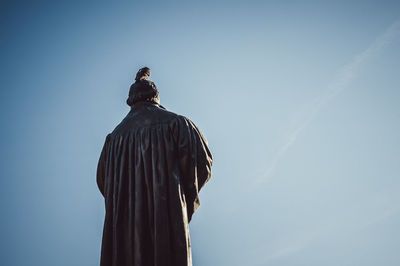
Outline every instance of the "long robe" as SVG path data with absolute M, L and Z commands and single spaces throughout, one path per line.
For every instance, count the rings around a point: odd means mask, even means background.
M 116 128 L 106 138 L 99 160 L 97 170 L 97 185 L 105 200 L 105 216 L 102 241 L 100 266 L 192 266 L 191 246 L 188 226 L 193 214 L 200 205 L 199 192 L 211 175 L 212 156 L 205 138 L 193 122 L 185 117 L 166 110 L 158 104 L 149 102 L 139 102 L 134 105 L 131 110 Z

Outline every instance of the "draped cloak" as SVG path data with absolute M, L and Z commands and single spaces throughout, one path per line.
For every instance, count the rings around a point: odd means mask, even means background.
M 193 122 L 185 117 L 166 110 L 161 105 L 150 102 L 137 102 L 126 116 L 106 138 L 102 149 L 97 168 L 97 185 L 105 201 L 105 215 L 101 251 L 100 266 L 192 266 L 192 260 L 189 225 L 193 214 L 200 205 L 199 192 L 211 175 L 212 156 L 205 138 Z

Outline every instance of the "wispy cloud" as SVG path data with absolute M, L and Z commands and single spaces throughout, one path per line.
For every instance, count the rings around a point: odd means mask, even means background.
M 292 239 L 288 242 L 286 244 L 282 243 L 281 247 L 277 247 L 275 250 L 273 249 L 269 252 L 259 252 L 262 254 L 267 254 L 263 257 L 259 259 L 264 265 L 269 262 L 278 259 L 290 256 L 297 253 L 318 242 L 318 240 L 336 237 L 346 237 L 368 228 L 399 214 L 399 207 L 395 206 L 391 206 L 381 211 L 381 213 L 374 213 L 374 216 L 364 217 L 356 212 L 356 214 L 361 216 L 347 224 L 343 222 L 339 223 L 338 222 L 323 224 L 309 232 L 304 233 L 296 238 Z
M 345 65 L 340 69 L 338 70 L 337 75 L 327 87 L 324 93 L 315 99 L 308 107 L 306 113 L 297 125 L 292 129 L 284 140 L 283 144 L 280 146 L 270 162 L 264 173 L 254 181 L 258 184 L 268 182 L 275 169 L 287 152 L 296 142 L 300 133 L 304 131 L 317 116 L 321 109 L 333 98 L 347 88 L 349 84 L 356 75 L 360 68 L 369 60 L 378 53 L 399 36 L 400 32 L 400 21 L 396 21 L 381 35 L 376 38 L 368 48 L 358 55 L 349 63 Z
M 297 253 L 318 242 L 318 240 L 328 238 L 340 234 L 345 235 L 359 232 L 394 216 L 399 215 L 400 209 L 398 206 L 399 197 L 383 194 L 373 198 L 368 198 L 363 201 L 355 202 L 353 206 L 348 206 L 339 214 L 348 219 L 342 220 L 332 219 L 332 217 L 327 217 L 311 228 L 307 229 L 295 235 L 292 234 L 279 240 L 274 243 L 269 243 L 264 246 L 260 246 L 249 254 L 249 257 L 253 257 L 257 254 L 265 254 L 259 258 L 260 265 L 265 265 L 281 258 L 287 257 Z M 328 86 L 324 93 L 318 97 L 310 104 L 297 124 L 292 128 L 282 144 L 277 151 L 263 174 L 256 180 L 254 184 L 258 184 L 268 182 L 271 178 L 276 168 L 285 155 L 296 142 L 300 133 L 304 131 L 313 121 L 318 115 L 321 109 L 331 100 L 349 87 L 349 84 L 359 71 L 368 61 L 381 52 L 387 46 L 394 41 L 400 36 L 400 21 L 397 21 L 389 27 L 368 46 L 368 48 L 354 58 L 351 62 L 344 66 L 338 71 L 336 76 Z M 376 206 L 373 212 L 371 206 Z
M 341 212 L 326 216 L 317 223 L 304 230 L 296 232 L 291 232 L 274 243 L 269 243 L 252 250 L 246 255 L 249 257 L 258 257 L 259 265 L 269 265 L 272 261 L 291 256 L 308 248 L 311 246 L 315 247 L 322 240 L 339 238 L 346 239 L 350 236 L 357 236 L 357 234 L 389 219 L 394 216 L 398 216 L 400 211 L 399 202 L 399 198 L 395 192 L 399 188 L 395 188 L 388 196 L 387 191 L 377 194 L 372 197 L 364 198 L 357 201 L 350 205 L 346 205 Z M 341 218 L 337 220 L 337 216 L 346 217 L 345 219 Z M 263 257 L 258 255 L 263 253 Z

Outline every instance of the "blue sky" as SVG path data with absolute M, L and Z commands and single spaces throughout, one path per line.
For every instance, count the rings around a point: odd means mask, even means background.
M 400 117 L 399 99 L 400 45 L 400 4 L 394 1 L 281 1 L 121 2 L 115 3 L 84 1 L 43 2 L 39 1 L 3 1 L 0 5 L 1 105 L 0 162 L 2 171 L 0 181 L 1 233 L 0 248 L 3 265 L 98 265 L 105 206 L 94 180 L 97 162 L 105 137 L 130 110 L 125 101 L 137 70 L 145 65 L 152 69 L 151 79 L 159 87 L 161 102 L 167 109 L 185 115 L 195 122 L 207 138 L 215 159 L 211 178 L 200 194 L 201 204 L 190 225 L 194 266 L 221 265 L 276 266 L 399 265 L 400 226 L 400 153 L 399 149 Z

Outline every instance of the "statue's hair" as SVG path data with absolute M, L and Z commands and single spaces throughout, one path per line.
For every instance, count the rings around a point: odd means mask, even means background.
M 158 91 L 156 85 L 152 81 L 148 80 L 151 72 L 148 67 L 142 67 L 137 73 L 135 78 L 135 82 L 131 85 L 128 98 L 126 102 L 129 106 L 131 106 L 140 101 L 147 101 L 159 103 L 159 96 Z
M 150 76 L 151 72 L 149 68 L 148 67 L 144 67 L 140 69 L 139 70 L 136 75 L 135 79 L 136 81 L 141 80 L 148 80 L 148 79 Z

